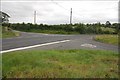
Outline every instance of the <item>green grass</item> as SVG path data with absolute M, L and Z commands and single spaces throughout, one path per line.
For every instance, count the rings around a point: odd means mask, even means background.
M 72 32 L 67 32 L 63 30 L 36 30 L 34 29 L 29 32 L 32 32 L 40 33 L 53 34 L 80 34 L 78 32 L 72 31 L 74 32 L 70 31 Z
M 6 53 L 2 55 L 2 59 L 3 63 L 2 68 L 3 66 L 3 77 L 12 78 L 110 78 L 118 78 L 118 54 L 115 52 L 106 51 L 94 50 L 85 50 L 79 49 L 81 50 L 56 50 L 38 51 L 33 50 L 25 51 L 19 51 Z
M 2 38 L 5 38 L 16 37 L 16 34 L 18 34 L 13 32 L 9 31 L 7 32 L 3 32 L 2 34 Z
M 98 41 L 110 44 L 117 45 L 118 45 L 118 35 L 97 35 L 95 38 L 96 41 Z
M 6 31 L 5 28 L 2 28 L 2 38 L 7 38 L 16 37 L 20 35 L 20 33 L 18 32 L 14 32 L 16 31 L 10 30 Z

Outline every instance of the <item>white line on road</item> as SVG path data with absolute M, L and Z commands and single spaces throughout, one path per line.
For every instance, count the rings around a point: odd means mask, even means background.
M 30 46 L 18 48 L 8 50 L 2 51 L 0 53 L 12 52 L 13 51 L 22 50 L 32 48 L 43 46 L 54 44 L 56 44 L 66 42 L 71 41 L 69 40 L 62 40 L 64 41 L 59 41 L 53 42 L 42 44 Z

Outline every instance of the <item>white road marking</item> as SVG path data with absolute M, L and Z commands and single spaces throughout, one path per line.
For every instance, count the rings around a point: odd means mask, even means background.
M 2 51 L 0 53 L 12 52 L 13 51 L 22 50 L 32 48 L 43 46 L 54 44 L 56 44 L 66 42 L 71 41 L 69 40 L 62 40 L 64 41 L 59 41 L 53 42 L 42 44 L 30 46 L 18 48 L 8 50 Z
M 87 43 L 80 45 L 84 47 L 95 48 L 96 46 L 92 44 L 88 44 Z

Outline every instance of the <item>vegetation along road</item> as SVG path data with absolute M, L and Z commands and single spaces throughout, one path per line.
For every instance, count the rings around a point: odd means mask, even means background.
M 87 50 L 83 49 L 75 50 L 77 49 L 74 49 L 70 50 L 39 50 L 19 51 L 11 52 L 3 54 L 3 59 L 2 57 L 3 62 L 2 66 L 3 70 L 3 72 L 2 76 L 8 78 L 108 78 L 107 80 L 109 80 L 109 78 L 118 78 L 119 77 L 118 72 L 119 72 L 118 67 L 118 54 L 116 54 L 116 52 L 101 50 Z

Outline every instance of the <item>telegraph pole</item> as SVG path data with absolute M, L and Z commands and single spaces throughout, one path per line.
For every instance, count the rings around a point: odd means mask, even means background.
M 70 16 L 70 24 L 72 24 L 72 9 L 71 7 Z
M 36 11 L 34 11 L 34 24 L 36 24 Z

